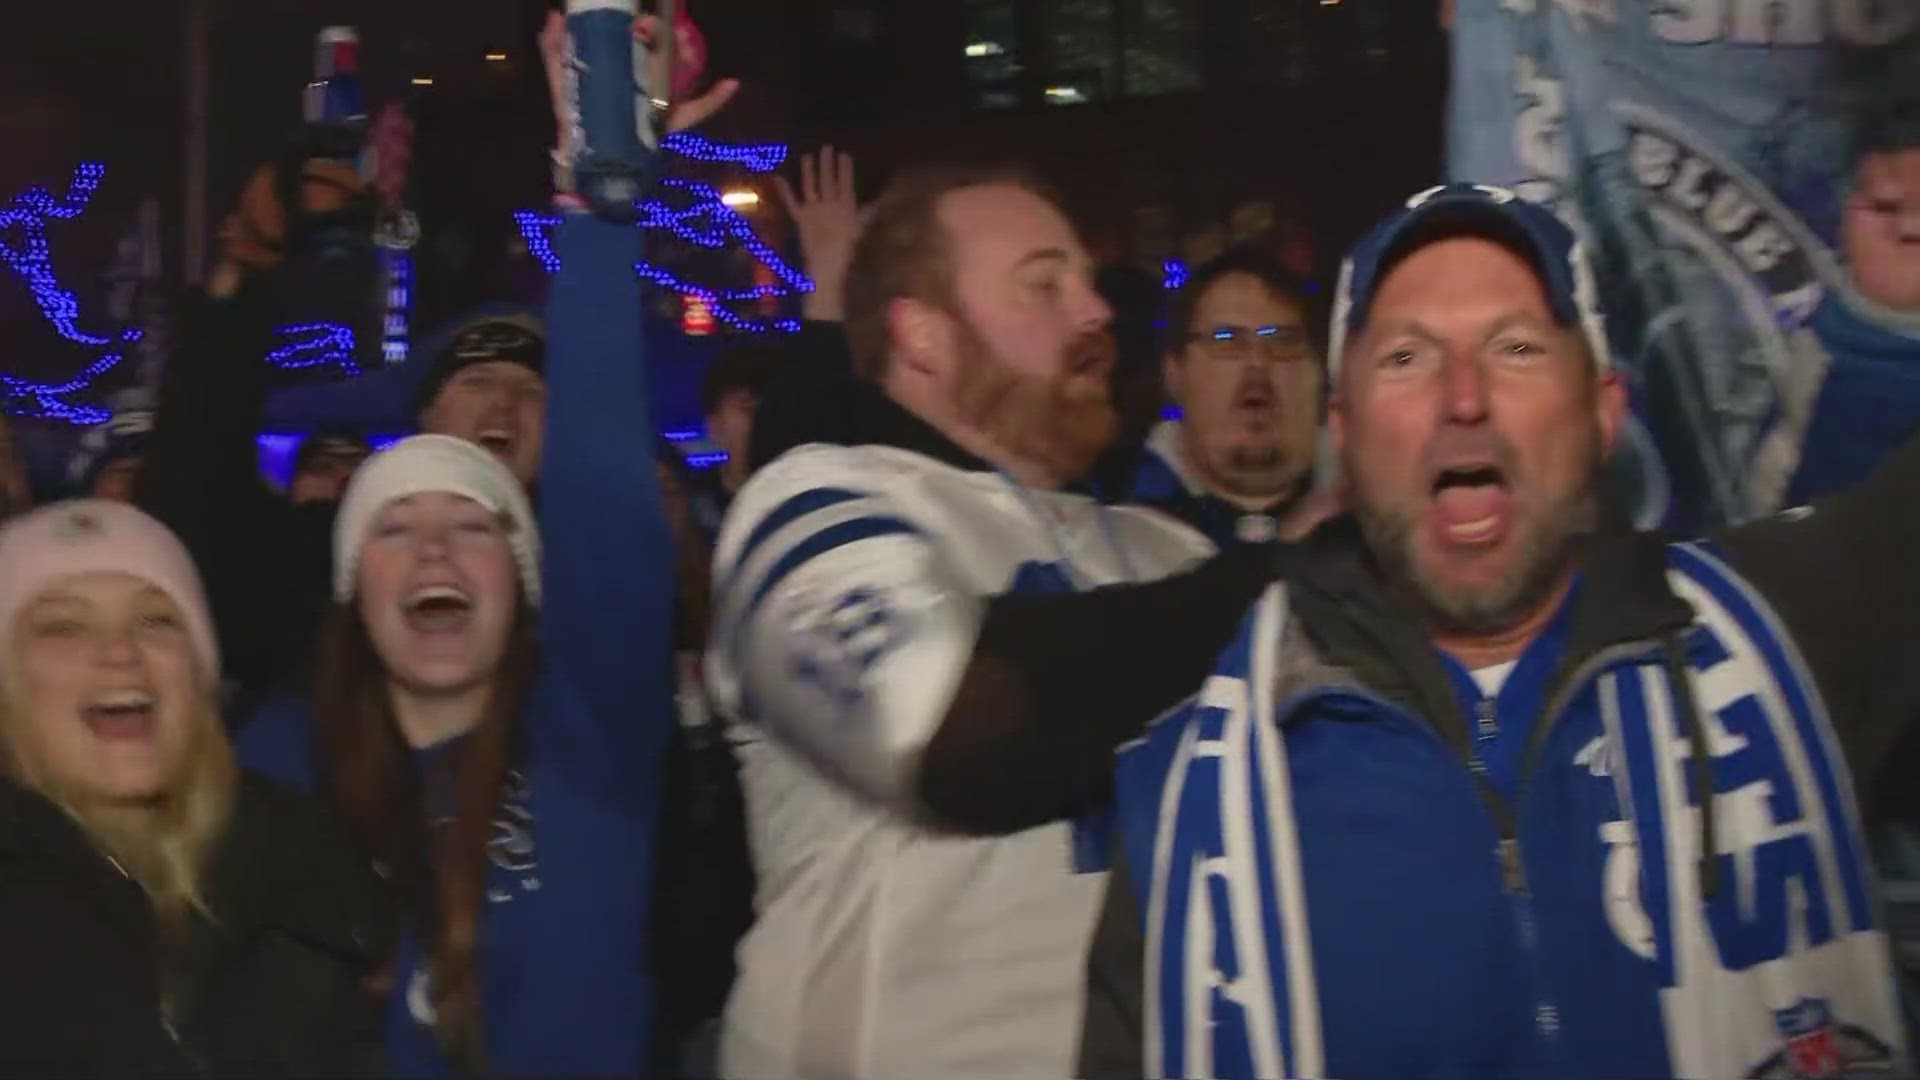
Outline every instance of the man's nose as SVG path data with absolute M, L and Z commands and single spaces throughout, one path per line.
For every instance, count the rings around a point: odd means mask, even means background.
M 1084 330 L 1095 330 L 1110 327 L 1114 319 L 1114 313 L 1110 305 L 1094 286 L 1091 280 L 1082 282 L 1076 290 L 1073 318 L 1076 326 Z
M 1469 424 L 1483 422 L 1489 413 L 1488 382 L 1484 367 L 1478 358 L 1470 353 L 1449 350 L 1442 369 L 1443 389 L 1443 402 L 1447 419 L 1457 423 Z

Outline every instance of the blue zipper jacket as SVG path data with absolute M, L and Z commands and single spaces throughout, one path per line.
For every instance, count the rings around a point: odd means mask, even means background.
M 674 724 L 670 663 L 673 548 L 660 505 L 640 341 L 638 290 L 631 270 L 640 255 L 637 230 L 570 216 L 556 239 L 564 258 L 550 300 L 546 446 L 539 487 L 538 516 L 544 546 L 540 665 L 522 723 L 522 752 L 496 822 L 480 959 L 489 1074 L 503 1076 L 635 1076 L 645 1069 L 650 1009 L 646 931 L 662 757 Z M 304 700 L 273 698 L 236 738 L 243 763 L 296 787 L 315 788 L 313 718 Z M 408 938 L 399 957 L 403 973 L 389 1007 L 390 1051 L 398 1076 L 439 1077 L 451 1072 L 432 1033 L 416 943 Z
M 1878 905 L 1861 840 L 1853 776 L 1867 779 L 1920 705 L 1920 563 L 1920 446 L 1858 490 L 1815 511 L 1735 532 L 1718 544 L 1676 544 L 1616 530 L 1593 540 L 1567 603 L 1490 698 L 1387 595 L 1351 526 L 1325 526 L 1254 611 L 1199 693 L 1122 751 L 1116 775 L 1119 861 L 1093 951 L 1082 1075 L 1090 1077 L 1666 1077 L 1904 1075 L 1906 1056 Z

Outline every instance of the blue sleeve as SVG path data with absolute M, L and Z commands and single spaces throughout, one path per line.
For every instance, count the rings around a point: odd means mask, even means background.
M 549 300 L 546 443 L 538 493 L 539 519 L 544 544 L 541 678 L 552 692 L 529 719 L 531 740 L 546 763 L 605 798 L 625 799 L 654 789 L 672 724 L 671 655 L 674 549 L 661 505 L 642 352 L 640 288 L 634 268 L 640 254 L 638 229 L 570 213 L 555 237 L 562 262 Z
M 310 713 L 303 703 L 283 693 L 268 696 L 255 714 L 238 728 L 233 739 L 235 756 L 241 766 L 292 790 L 311 795 L 315 788 L 313 761 L 313 730 Z

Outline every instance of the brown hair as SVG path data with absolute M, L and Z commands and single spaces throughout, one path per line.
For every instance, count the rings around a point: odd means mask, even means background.
M 482 1033 L 479 925 L 485 902 L 492 826 L 518 742 L 519 719 L 531 686 L 537 653 L 530 613 L 524 601 L 496 672 L 495 686 L 480 720 L 454 764 L 454 815 L 437 836 L 431 835 L 423 793 L 425 784 L 399 729 L 388 692 L 388 674 L 355 604 L 335 604 L 321 636 L 314 694 L 323 792 L 355 840 L 386 870 L 431 962 L 436 1034 L 451 1058 L 481 1069 Z
M 917 167 L 896 177 L 875 203 L 852 253 L 844 285 L 845 328 L 857 373 L 868 379 L 878 378 L 884 371 L 892 349 L 889 309 L 896 299 L 918 299 L 947 306 L 952 300 L 952 270 L 947 233 L 938 213 L 947 195 L 965 188 L 1004 184 L 1022 188 L 1055 203 L 1050 191 L 1023 167 L 1003 162 L 947 162 Z

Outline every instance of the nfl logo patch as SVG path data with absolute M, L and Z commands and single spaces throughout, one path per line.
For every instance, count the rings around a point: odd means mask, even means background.
M 1825 999 L 1802 999 L 1793 1006 L 1774 1011 L 1775 1022 L 1785 1041 L 1785 1054 L 1793 1075 L 1804 1080 L 1832 1080 L 1841 1076 L 1844 1062 L 1830 1006 Z

